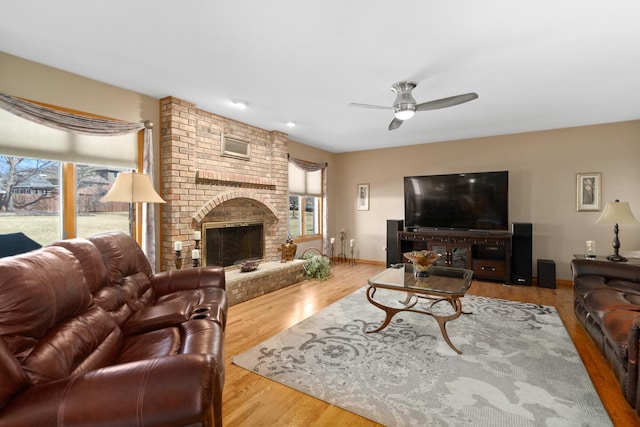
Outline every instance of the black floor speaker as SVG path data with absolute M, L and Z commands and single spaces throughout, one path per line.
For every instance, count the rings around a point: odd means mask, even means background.
M 512 254 L 511 258 L 512 262 L 512 283 L 522 285 L 531 285 L 533 272 L 532 245 L 532 223 L 512 223 Z
M 538 259 L 537 264 L 537 270 L 538 286 L 544 288 L 556 288 L 556 274 L 555 263 L 553 260 L 543 259 Z
M 386 255 L 387 267 L 389 267 L 393 264 L 402 263 L 402 257 L 401 250 L 399 246 L 398 237 L 398 231 L 403 231 L 404 224 L 404 220 L 387 220 L 387 234 Z

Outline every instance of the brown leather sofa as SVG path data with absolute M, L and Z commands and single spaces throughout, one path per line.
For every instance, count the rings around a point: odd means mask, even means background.
M 224 270 L 220 267 L 204 267 L 153 273 L 149 262 L 135 241 L 127 234 L 114 232 L 63 241 L 23 254 L 0 259 L 0 426 L 222 426 L 221 402 L 224 379 L 223 343 L 227 309 Z
M 581 259 L 575 259 L 571 262 L 574 286 L 574 308 L 576 315 L 608 361 L 620 384 L 626 399 L 635 410 L 640 415 L 640 387 L 638 367 L 640 340 L 640 265 Z

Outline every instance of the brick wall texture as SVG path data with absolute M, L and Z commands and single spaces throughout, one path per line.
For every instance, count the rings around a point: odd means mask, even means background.
M 192 103 L 172 97 L 161 99 L 161 131 L 160 140 L 161 182 L 160 193 L 167 203 L 161 207 L 161 269 L 166 270 L 174 268 L 173 242 L 182 240 L 184 265 L 191 265 L 191 250 L 194 246 L 193 231 L 201 230 L 204 223 L 222 221 L 265 221 L 265 261 L 280 260 L 281 256 L 278 250 L 287 237 L 288 185 L 287 134 L 276 131 L 268 131 L 201 110 Z M 250 159 L 221 155 L 221 146 L 224 136 L 250 143 Z

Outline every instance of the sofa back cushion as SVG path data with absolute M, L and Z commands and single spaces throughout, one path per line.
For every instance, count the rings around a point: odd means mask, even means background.
M 109 283 L 112 285 L 116 284 L 121 285 L 126 277 L 140 272 L 144 273 L 148 278 L 152 273 L 151 265 L 138 244 L 131 236 L 122 232 L 109 232 L 94 235 L 87 238 L 98 248 L 102 256 L 107 269 Z
M 99 249 L 90 241 L 86 239 L 77 238 L 75 239 L 61 240 L 52 244 L 52 246 L 61 246 L 71 251 L 81 264 L 88 285 L 90 289 L 95 303 L 111 315 L 116 324 L 121 325 L 133 314 L 133 310 L 127 303 L 127 296 L 124 290 L 118 285 L 114 285 L 110 284 L 110 280 L 105 261 Z
M 0 334 L 9 349 L 21 364 L 33 384 L 66 377 L 76 372 L 105 366 L 114 360 L 122 344 L 122 334 L 106 312 L 94 304 L 80 263 L 69 250 L 58 246 L 51 246 L 25 254 L 0 259 Z
M 12 398 L 22 390 L 30 385 L 29 379 L 17 360 L 1 337 L 0 338 L 0 378 L 2 379 L 0 382 L 0 410 L 5 407 Z
M 112 312 L 117 323 L 121 326 L 129 319 L 130 315 L 145 307 L 152 306 L 156 299 L 150 280 L 152 273 L 151 265 L 138 244 L 130 235 L 120 232 L 110 232 L 93 235 L 88 238 L 98 249 L 101 254 L 107 269 L 110 286 L 118 289 L 122 294 L 123 301 L 126 305 L 120 306 L 116 312 L 115 306 L 107 310 Z
M 109 280 L 107 269 L 101 254 L 97 247 L 87 239 L 75 238 L 54 242 L 49 246 L 61 246 L 72 252 L 75 258 L 79 261 L 84 273 L 85 279 L 92 293 L 107 285 Z
M 85 281 L 80 264 L 68 250 L 60 247 L 48 247 L 25 254 L 0 259 L 0 333 L 13 353 L 20 359 L 25 358 L 30 352 L 38 341 L 63 320 L 84 312 L 91 302 L 91 295 Z

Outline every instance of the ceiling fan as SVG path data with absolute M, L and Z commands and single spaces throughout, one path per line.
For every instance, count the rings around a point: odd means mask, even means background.
M 395 101 L 391 107 L 358 103 L 350 103 L 350 106 L 379 109 L 388 109 L 392 110 L 394 114 L 394 118 L 389 125 L 388 129 L 391 131 L 401 126 L 404 121 L 410 119 L 418 111 L 432 110 L 450 107 L 470 101 L 478 98 L 477 93 L 469 93 L 430 101 L 418 104 L 410 92 L 417 86 L 417 83 L 410 81 L 401 81 L 391 85 L 391 90 L 397 94 Z

